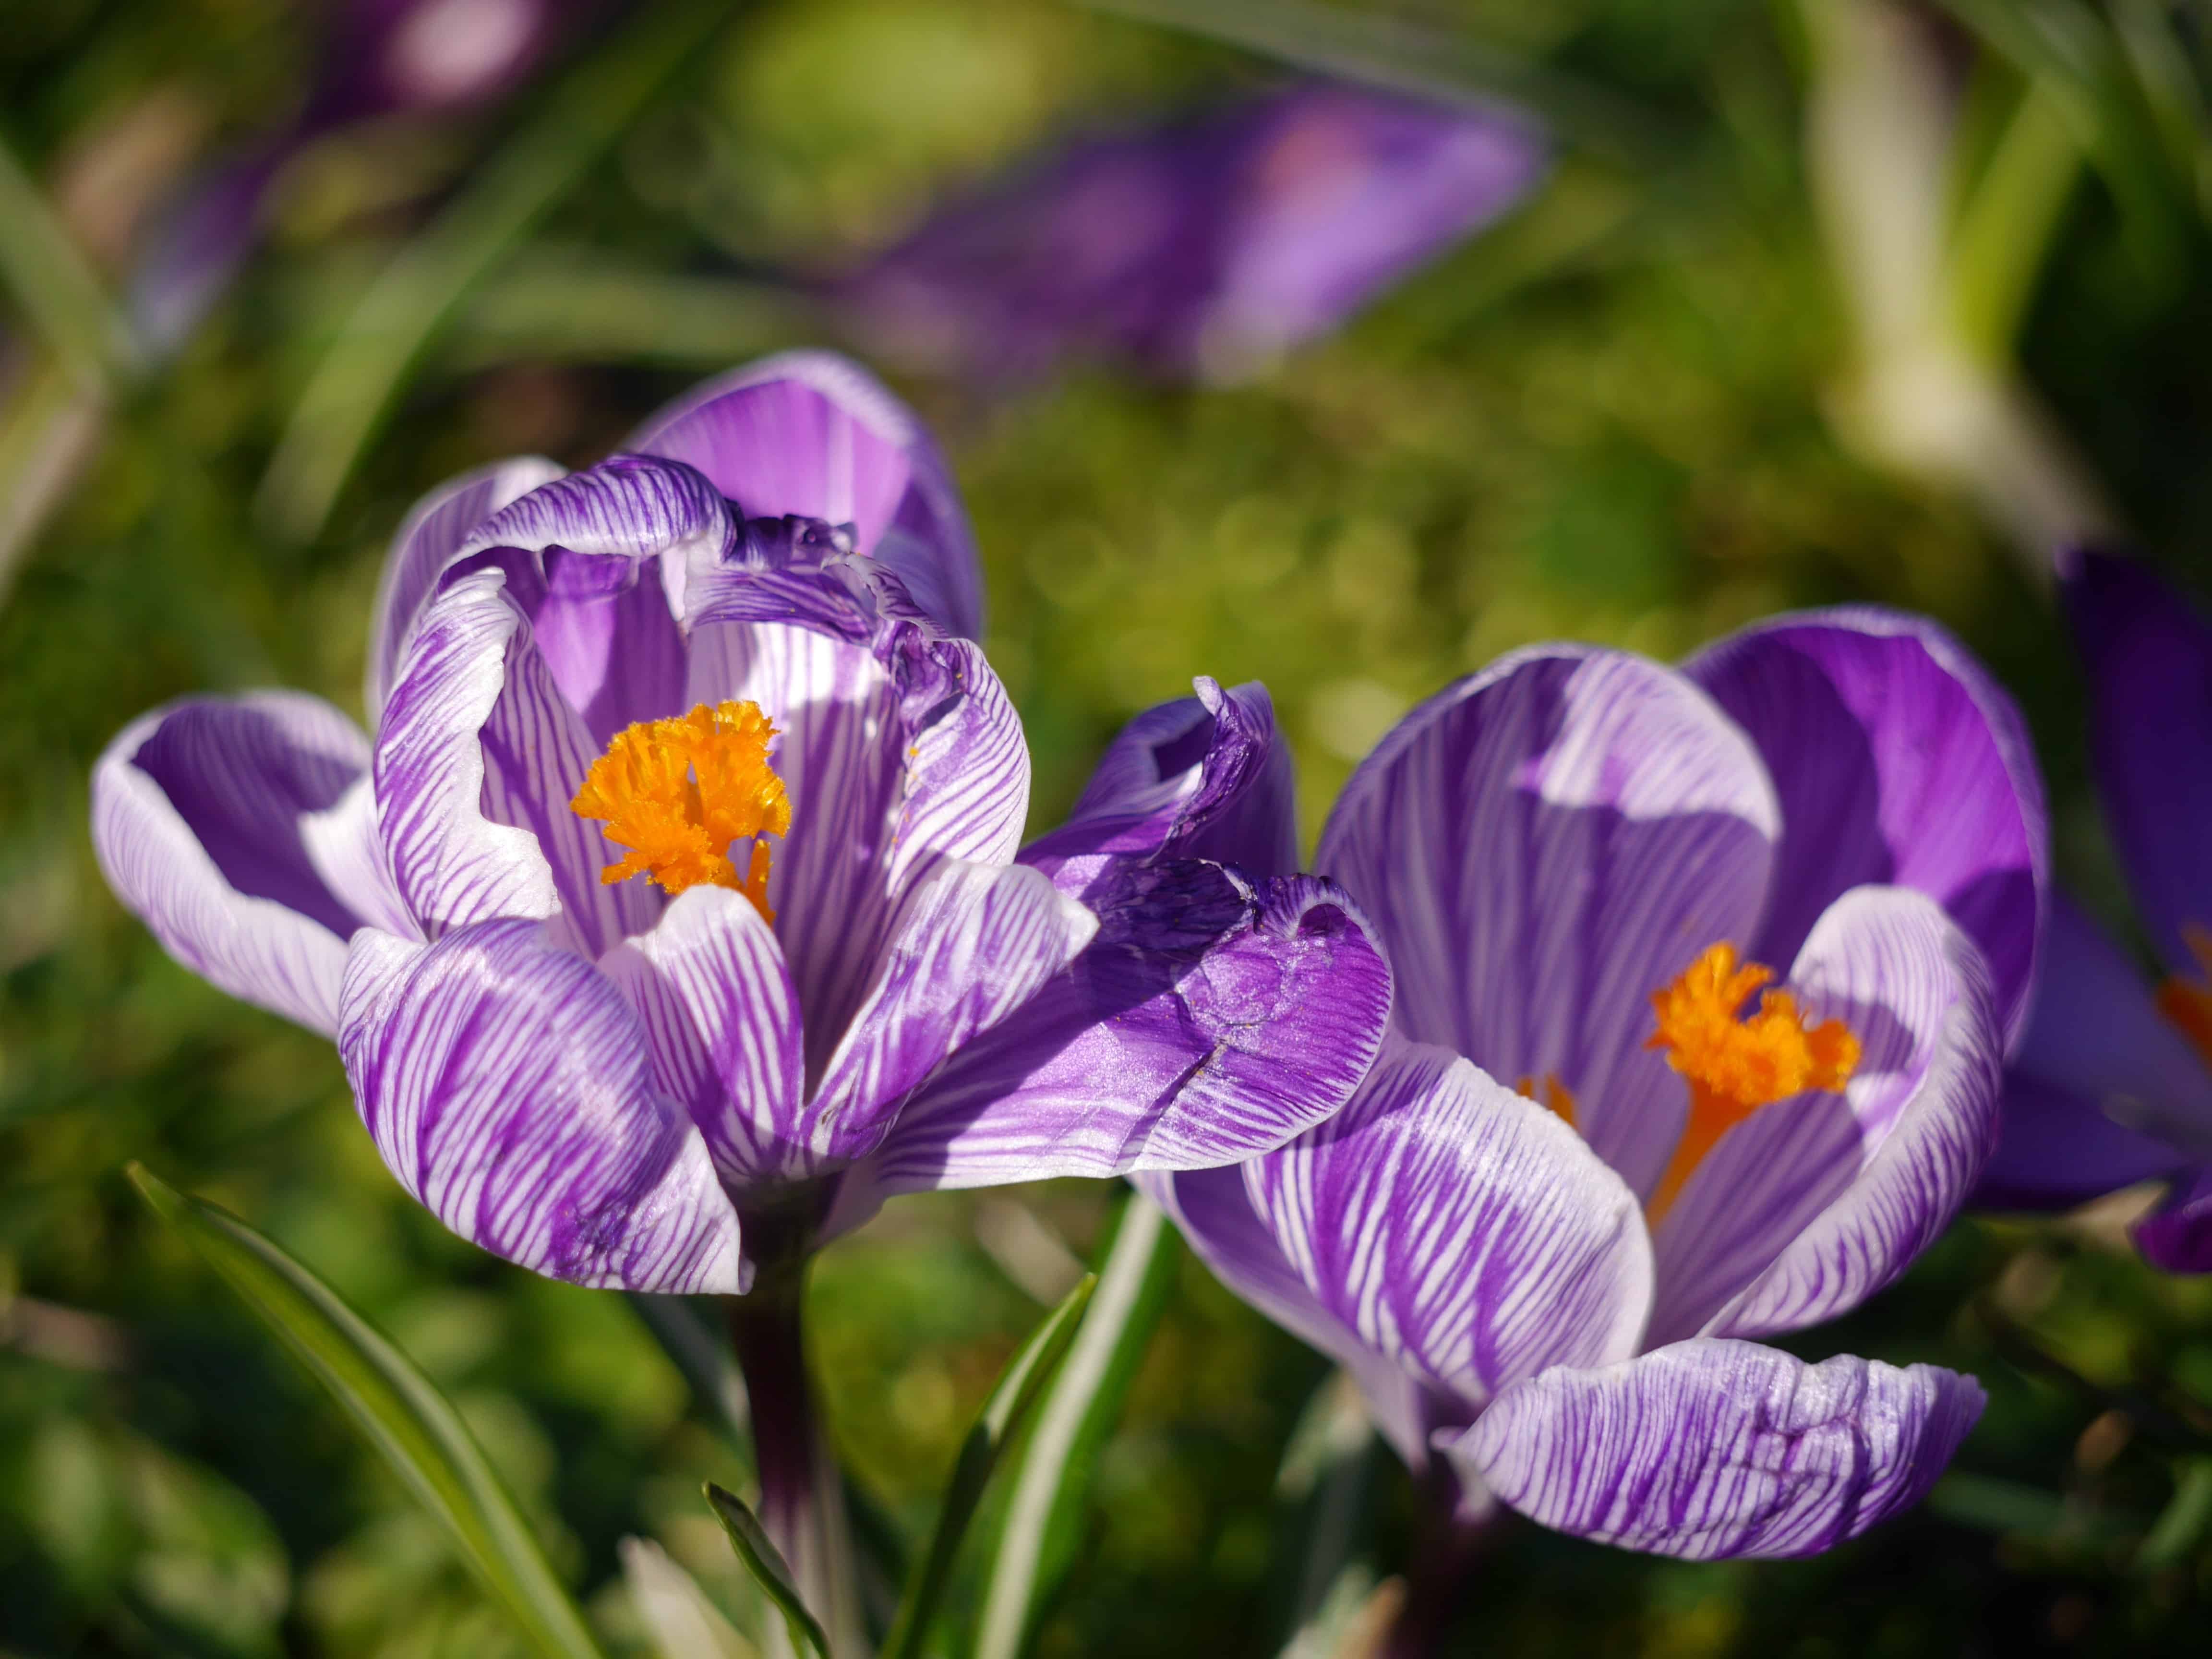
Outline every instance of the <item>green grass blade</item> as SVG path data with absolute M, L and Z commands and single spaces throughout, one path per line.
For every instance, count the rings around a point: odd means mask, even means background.
M 883 1659 L 915 1659 L 946 1588 L 961 1540 L 995 1468 L 1013 1438 L 1054 1378 L 1074 1343 L 1099 1280 L 1097 1274 L 1086 1274 L 1031 1334 L 1005 1369 L 963 1442 L 947 1486 L 927 1552 L 911 1577 L 884 1650 Z
M 363 451 L 375 436 L 428 347 L 478 285 L 628 127 L 670 76 L 696 58 L 728 11 L 708 0 L 665 0 L 604 48 L 587 55 L 554 89 L 540 110 L 420 235 L 392 258 L 340 328 L 300 397 L 262 484 L 260 509 L 273 529 L 301 540 L 316 534 Z
M 1081 1540 L 1096 1456 L 1120 1419 L 1132 1381 L 1156 1328 L 1174 1277 L 1178 1255 L 1175 1234 L 1158 1206 L 1133 1191 L 1124 1204 L 1097 1270 L 1097 1287 L 1081 1328 L 1041 1405 L 1012 1476 L 1012 1490 L 988 1562 L 975 1659 L 1017 1659 L 1040 1609 L 1071 1564 Z
M 4 144 L 0 144 L 0 277 L 51 350 L 81 386 L 100 386 L 132 367 L 134 356 L 129 336 L 100 282 L 36 183 Z
M 539 1652 L 560 1659 L 604 1659 L 601 1650 L 512 1498 L 454 1409 L 404 1354 L 310 1273 L 268 1239 L 216 1205 L 178 1193 L 134 1162 L 127 1173 L 151 1208 L 201 1255 L 321 1382 L 420 1501 L 447 1526 L 484 1587 L 510 1613 Z
M 709 1480 L 703 1486 L 706 1498 L 746 1570 L 782 1613 L 793 1651 L 828 1659 L 830 1646 L 822 1626 L 805 1604 L 790 1567 L 750 1508 L 732 1493 Z

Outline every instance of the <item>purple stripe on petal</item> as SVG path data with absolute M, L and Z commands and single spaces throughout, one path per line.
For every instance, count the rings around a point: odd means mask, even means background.
M 1111 887 L 1088 896 L 1101 925 L 1092 945 L 1012 1018 L 961 1052 L 905 1107 L 876 1158 L 876 1178 L 894 1191 L 1224 1164 L 1273 1148 L 1340 1108 L 1369 1066 L 1389 1015 L 1390 973 L 1342 890 L 1307 877 L 1249 885 L 1220 866 L 1176 863 L 1120 869 Z
M 673 899 L 659 923 L 603 957 L 600 967 L 627 995 L 644 1025 L 656 1089 L 687 1106 L 725 1182 L 732 1187 L 811 1174 L 801 1145 L 804 1067 L 799 1001 L 769 926 L 750 900 L 732 890 L 700 885 Z
M 1577 1128 L 1639 1194 L 1650 1194 L 1678 1139 L 1686 1105 L 1680 1081 L 1644 1043 L 1651 1030 L 1650 998 L 1714 942 L 1748 937 L 1762 909 L 1778 819 L 1770 783 L 1743 734 L 1680 674 L 1633 656 L 1581 647 L 1542 646 L 1510 655 L 1426 702 L 1400 723 L 1350 780 L 1323 832 L 1316 865 L 1348 888 L 1372 917 L 1396 972 L 1400 1028 L 1411 1038 L 1454 1048 L 1498 1079 L 1545 1087 L 1553 1077 L 1575 1097 Z
M 907 793 L 890 871 L 894 890 L 902 890 L 936 859 L 1004 864 L 1013 859 L 1027 811 L 1030 779 L 1030 758 L 1019 717 L 980 647 L 967 641 L 925 638 L 919 629 L 902 628 L 884 644 L 901 702 Z
M 1499 1085 L 1448 1049 L 1403 1043 L 1387 1052 L 1343 1110 L 1290 1143 L 1243 1166 L 1250 1200 L 1316 1297 L 1365 1343 L 1472 1412 L 1509 1385 L 1555 1365 L 1601 1365 L 1635 1352 L 1652 1305 L 1653 1255 L 1636 1196 L 1559 1116 Z
M 2199 1166 L 2187 1172 L 2155 1212 L 2137 1223 L 2131 1231 L 2138 1249 L 2151 1264 L 2170 1273 L 2189 1274 L 2212 1273 L 2212 1166 Z
M 94 846 L 108 884 L 178 961 L 227 992 L 326 1033 L 334 1030 L 346 939 L 367 920 L 388 916 L 392 901 L 373 847 L 360 847 L 357 789 L 369 759 L 366 739 L 343 714 L 316 698 L 289 692 L 258 692 L 234 698 L 185 701 L 140 718 L 110 743 L 92 775 L 92 826 Z
M 1780 793 L 1784 826 L 1768 916 L 1751 956 L 1775 964 L 1792 958 L 1826 906 L 1853 885 L 1907 885 L 1936 898 L 1973 939 L 1989 961 L 2008 1042 L 2017 1042 L 2025 1027 L 2048 878 L 2047 818 L 2039 769 L 2014 702 L 1953 636 L 1924 618 L 1870 608 L 1846 608 L 1776 618 L 1722 641 L 1682 665 L 1753 737 Z
M 1605 1544 L 1691 1559 L 1809 1556 L 1849 1540 L 1918 1503 L 1978 1419 L 1986 1397 L 1974 1379 L 1928 1365 L 1899 1368 L 1846 1355 L 1814 1364 L 1754 1343 L 1703 1338 L 1675 1344 L 1601 1370 L 1554 1370 L 1505 1392 L 1462 1437 L 1439 1447 L 1513 1508 L 1548 1527 Z
M 695 465 L 752 519 L 793 514 L 856 528 L 858 550 L 890 567 L 924 609 L 955 635 L 981 637 L 982 585 L 970 529 L 949 472 L 933 442 L 911 411 L 859 366 L 826 352 L 793 352 L 763 360 L 695 390 L 648 419 L 627 447 Z
M 495 921 L 453 930 L 427 947 L 364 929 L 349 954 L 341 1007 L 339 1048 L 370 1135 L 399 1182 L 453 1231 L 508 1261 L 575 1284 L 672 1293 L 732 1293 L 741 1289 L 737 1217 L 718 1182 L 705 1144 L 684 1108 L 654 1088 L 639 1018 L 605 977 L 527 921 Z
M 380 725 L 386 698 L 410 641 L 416 616 L 435 586 L 439 575 L 453 562 L 477 526 L 514 501 L 563 474 L 553 462 L 532 457 L 500 462 L 457 477 L 425 495 L 411 510 L 387 553 L 373 612 L 364 702 L 372 726 Z
M 2204 972 L 2185 931 L 2191 926 L 2212 929 L 2212 849 L 2206 845 L 2206 827 L 2212 823 L 2212 628 L 2192 605 L 2140 559 L 2079 550 L 2059 562 L 2064 606 L 2087 672 L 2093 752 L 2102 803 L 2143 924 L 2171 971 L 2197 977 Z
M 880 1142 L 898 1105 L 949 1054 L 1007 1018 L 1091 941 L 1098 924 L 1089 909 L 1057 892 L 1046 877 L 1030 869 L 947 861 L 918 882 L 902 906 L 878 980 L 828 1065 L 806 1114 L 806 1140 L 829 1159 L 842 1164 L 865 1155 Z
M 1842 1315 L 1889 1283 L 1949 1224 L 1996 1146 L 2002 1045 L 1984 963 L 1972 944 L 1924 894 L 1902 888 L 1858 888 L 1838 900 L 1816 925 L 1790 975 L 1808 1020 L 1842 1019 L 1859 1038 L 1863 1052 L 1843 1111 L 1831 1093 L 1770 1106 L 1722 1139 L 1656 1231 L 1662 1289 L 1652 1331 L 1660 1340 L 1692 1331 L 1745 1337 L 1804 1328 Z M 1827 1144 L 1835 1118 L 1846 1116 L 1856 1133 L 1840 1159 Z M 1746 1136 L 1768 1120 L 1778 1127 Z M 1745 1152 L 1726 1155 L 1740 1136 Z
M 1413 1469 L 1421 1470 L 1428 1462 L 1427 1434 L 1435 1423 L 1463 1421 L 1463 1406 L 1425 1396 L 1412 1376 L 1358 1339 L 1315 1297 L 1251 1206 L 1242 1171 L 1234 1166 L 1194 1171 L 1142 1173 L 1131 1179 L 1168 1212 L 1197 1254 L 1233 1293 L 1289 1332 L 1340 1363 L 1358 1383 L 1377 1427 Z

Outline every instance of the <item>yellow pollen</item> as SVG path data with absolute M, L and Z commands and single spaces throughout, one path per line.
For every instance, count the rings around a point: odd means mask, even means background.
M 2191 921 L 2183 926 L 2184 939 L 2201 967 L 2196 980 L 2177 975 L 2166 980 L 2158 989 L 2156 1003 L 2163 1016 L 2183 1033 L 2209 1065 L 2212 1065 L 2212 933 Z
M 725 700 L 717 706 L 696 705 L 685 715 L 635 724 L 617 734 L 592 767 L 571 805 L 579 817 L 605 821 L 605 837 L 628 853 L 601 872 L 602 883 L 611 884 L 643 873 L 672 896 L 704 883 L 741 890 L 769 921 L 775 919 L 766 901 L 771 854 L 764 840 L 754 839 L 743 878 L 729 856 L 732 843 L 743 838 L 787 834 L 791 813 L 784 783 L 770 766 L 767 748 L 777 732 L 757 704 Z
M 1689 1111 L 1681 1138 L 1646 1210 L 1655 1223 L 1668 1211 L 1697 1165 L 1729 1129 L 1768 1103 L 1810 1090 L 1840 1090 L 1850 1079 L 1862 1055 L 1860 1042 L 1844 1023 L 1833 1019 L 1808 1029 L 1789 991 L 1765 990 L 1754 1013 L 1742 1015 L 1743 1004 L 1775 978 L 1772 969 L 1754 963 L 1739 965 L 1735 947 L 1724 942 L 1712 945 L 1680 977 L 1652 996 L 1657 1027 L 1647 1047 L 1667 1050 L 1668 1064 L 1689 1083 Z
M 1571 1127 L 1577 1127 L 1577 1106 L 1574 1096 L 1562 1083 L 1558 1073 L 1553 1072 L 1547 1074 L 1542 1103 L 1561 1118 Z M 1516 1085 L 1516 1093 L 1533 1101 L 1539 1098 L 1533 1077 L 1522 1076 Z

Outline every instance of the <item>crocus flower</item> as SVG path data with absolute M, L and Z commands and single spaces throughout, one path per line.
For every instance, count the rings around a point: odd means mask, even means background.
M 1804 1554 L 1832 1546 L 1917 1500 L 1980 1412 L 1978 1385 L 1948 1370 L 1842 1357 L 1812 1364 L 1755 1340 L 1841 1315 L 1893 1279 L 1942 1229 L 1970 1188 L 1996 1138 L 1999 1066 L 2033 983 L 2045 855 L 2041 790 L 2014 709 L 1953 641 L 1923 622 L 1847 610 L 1781 619 L 1728 639 L 1676 670 L 1613 650 L 1542 645 L 1510 655 L 1415 708 L 1354 774 L 1326 828 L 1316 863 L 1358 900 L 1392 957 L 1397 993 L 1390 1043 L 1348 1108 L 1243 1168 L 1146 1178 L 1218 1273 L 1249 1302 L 1349 1368 L 1385 1433 L 1412 1465 L 1457 1482 L 1466 1519 L 1499 1500 L 1548 1526 L 1607 1543 L 1692 1558 Z
M 455 480 L 422 502 L 394 544 L 371 635 L 366 702 L 374 737 L 319 700 L 283 690 L 181 701 L 137 720 L 111 744 L 94 775 L 94 842 L 112 887 L 179 961 L 223 988 L 335 1036 L 366 1126 L 397 1178 L 452 1229 L 507 1259 L 576 1283 L 681 1292 L 738 1290 L 763 1249 L 782 1261 L 898 1189 L 1235 1160 L 1279 1143 L 1343 1103 L 1381 1040 L 1389 975 L 1341 892 L 1313 880 L 1247 878 L 1209 857 L 1203 836 L 1266 714 L 1264 699 L 1221 693 L 1167 750 L 1121 749 L 1095 790 L 1121 837 L 1088 854 L 1015 863 L 1030 776 L 1022 726 L 976 644 L 977 575 L 963 514 L 936 452 L 902 406 L 849 364 L 799 355 L 715 382 L 647 423 L 629 453 L 573 475 L 542 460 L 513 460 Z
M 935 366 L 987 379 L 1033 376 L 1067 351 L 1124 354 L 1164 374 L 1231 378 L 1338 325 L 1378 293 L 1504 213 L 1532 187 L 1545 167 L 1544 144 L 1527 118 L 1503 111 L 1443 106 L 1319 82 L 1152 132 L 1085 143 L 970 202 L 951 207 L 844 284 L 841 295 L 871 342 Z
M 2060 560 L 2061 594 L 2087 678 L 2092 748 L 2099 793 L 2141 924 L 2166 976 L 2154 988 L 2126 952 L 2086 915 L 2061 898 L 2053 907 L 2042 991 L 2030 1031 L 2007 1077 L 2003 1139 L 1977 1200 L 1994 1206 L 2060 1207 L 2146 1179 L 2171 1182 L 2165 1203 L 2135 1227 L 2136 1244 L 2153 1263 L 2172 1272 L 2212 1272 L 2212 870 L 2202 830 L 2212 808 L 2212 626 L 2144 562 L 2130 557 L 2081 549 Z

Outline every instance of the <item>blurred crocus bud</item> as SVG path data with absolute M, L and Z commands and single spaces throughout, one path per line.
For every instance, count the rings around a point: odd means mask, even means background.
M 1515 112 L 1443 106 L 1318 82 L 1148 133 L 1084 142 L 942 213 L 842 286 L 854 325 L 876 349 L 938 371 L 996 380 L 1035 376 L 1067 353 L 1121 355 L 1168 375 L 1232 380 L 1340 325 L 1379 292 L 1498 217 L 1528 191 L 1546 167 L 1546 143 L 1532 120 Z
M 155 225 L 131 282 L 130 312 L 137 332 L 153 356 L 164 357 L 179 346 L 235 275 L 263 228 L 268 190 L 285 164 L 305 146 L 334 129 L 363 119 L 397 114 L 447 112 L 485 105 L 514 90 L 544 64 L 551 50 L 597 7 L 595 0 L 333 0 L 323 27 L 315 81 L 296 117 L 283 128 L 220 159 L 191 180 Z

